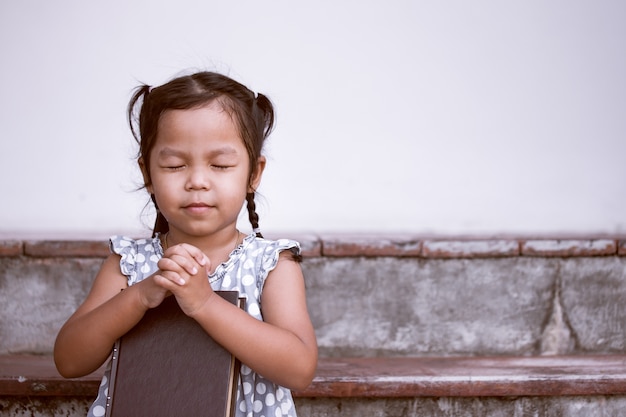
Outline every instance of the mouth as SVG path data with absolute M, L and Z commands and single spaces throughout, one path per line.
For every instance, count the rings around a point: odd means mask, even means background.
M 186 211 L 196 214 L 201 214 L 206 212 L 213 208 L 214 206 L 201 202 L 194 202 L 181 207 Z

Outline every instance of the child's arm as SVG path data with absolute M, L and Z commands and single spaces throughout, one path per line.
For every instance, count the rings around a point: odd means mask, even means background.
M 57 368 L 61 375 L 69 378 L 81 376 L 91 373 L 103 364 L 110 354 L 115 341 L 129 330 L 141 319 L 148 308 L 159 305 L 168 292 L 153 283 L 149 278 L 131 287 L 127 287 L 127 278 L 121 272 L 119 266 L 120 256 L 113 254 L 106 259 L 95 279 L 90 292 L 84 302 L 67 321 L 58 333 L 54 348 L 54 357 Z
M 248 347 L 240 345 L 241 353 L 239 357 L 247 356 L 241 360 L 262 375 L 279 384 L 289 388 L 302 389 L 309 385 L 314 376 L 317 363 L 317 341 L 307 308 L 304 279 L 300 265 L 292 259 L 288 252 L 283 252 L 275 269 L 268 275 L 262 294 L 262 311 L 264 322 L 254 321 L 250 324 L 257 328 L 247 334 L 250 338 Z
M 300 266 L 290 258 L 288 253 L 281 253 L 278 264 L 266 279 L 262 297 L 262 305 L 264 321 L 259 321 L 242 310 L 214 295 L 207 280 L 205 271 L 189 277 L 187 282 L 182 286 L 174 283 L 165 284 L 176 296 L 181 308 L 198 322 L 214 339 L 256 372 L 278 384 L 293 389 L 301 389 L 309 385 L 314 375 L 317 362 L 317 345 L 314 330 L 308 314 L 306 303 L 304 280 Z
M 128 288 L 127 277 L 120 272 L 120 255 L 112 254 L 104 262 L 94 281 L 90 292 L 83 303 L 67 321 L 58 333 L 54 348 L 54 358 L 59 373 L 68 378 L 81 376 L 91 373 L 101 366 L 108 357 L 116 340 L 129 331 L 143 316 L 148 309 L 158 306 L 170 292 L 158 283 L 165 278 L 160 277 L 161 270 Z M 179 273 L 183 274 L 200 269 L 206 257 L 198 248 L 185 245 L 181 247 L 185 256 L 179 260 Z

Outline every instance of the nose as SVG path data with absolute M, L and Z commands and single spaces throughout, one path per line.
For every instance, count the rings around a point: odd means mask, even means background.
M 188 170 L 189 175 L 188 175 L 186 183 L 186 189 L 191 190 L 201 190 L 210 188 L 210 177 L 208 169 L 201 167 L 195 167 Z

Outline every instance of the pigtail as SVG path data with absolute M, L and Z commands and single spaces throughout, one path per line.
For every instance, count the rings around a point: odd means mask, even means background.
M 156 218 L 152 236 L 155 237 L 159 234 L 166 234 L 169 230 L 169 224 L 166 219 L 160 211 L 157 204 L 154 194 L 151 194 L 151 199 L 153 203 L 156 210 Z
M 137 143 L 141 144 L 140 132 L 137 132 L 136 125 L 138 125 L 139 119 L 136 115 L 135 108 L 140 100 L 141 99 L 145 104 L 145 100 L 150 91 L 150 86 L 144 84 L 136 88 L 135 91 L 130 100 L 127 109 L 127 117 L 130 129 L 133 136 Z
M 259 227 L 259 217 L 256 211 L 256 205 L 254 200 L 255 196 L 255 192 L 251 192 L 246 195 L 248 215 L 249 215 L 249 220 L 252 226 L 253 230 L 257 237 L 264 238 L 262 234 Z
M 152 109 L 150 105 L 149 96 L 151 92 L 151 86 L 144 84 L 136 88 L 129 102 L 127 109 L 127 116 L 130 129 L 134 138 L 139 145 L 138 158 L 143 159 L 145 165 L 149 167 L 150 159 L 150 152 L 154 139 L 154 128 L 151 128 L 149 123 L 145 123 L 146 118 L 153 118 Z M 159 233 L 164 234 L 169 231 L 169 224 L 159 209 L 154 195 L 151 193 L 151 200 L 154 205 L 156 212 L 156 217 L 153 232 L 153 238 Z M 149 172 L 143 174 L 146 182 L 143 187 L 150 185 L 151 181 Z M 135 111 L 139 105 L 139 112 Z
M 250 158 L 251 167 L 255 167 L 256 160 L 261 153 L 265 140 L 269 135 L 273 128 L 274 120 L 274 114 L 273 107 L 269 99 L 262 94 L 255 94 L 250 91 L 250 95 L 252 99 L 252 105 L 250 109 L 250 114 L 253 124 L 252 126 L 248 125 L 248 131 L 252 140 L 247 146 L 249 146 L 248 151 Z M 255 196 L 255 192 L 251 192 L 246 195 L 247 207 L 250 222 L 257 237 L 264 238 L 259 227 L 259 217 L 256 211 Z M 251 177 L 255 173 L 251 171 Z
M 263 141 L 269 136 L 273 129 L 275 116 L 271 101 L 265 95 L 258 93 L 254 101 L 253 109 L 253 113 L 259 132 L 259 139 Z

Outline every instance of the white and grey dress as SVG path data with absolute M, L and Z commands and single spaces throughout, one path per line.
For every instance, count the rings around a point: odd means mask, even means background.
M 213 290 L 237 290 L 246 300 L 246 309 L 249 314 L 259 320 L 263 320 L 260 305 L 264 283 L 269 273 L 276 267 L 280 252 L 288 249 L 298 256 L 301 247 L 297 241 L 283 239 L 274 241 L 260 238 L 251 233 L 231 253 L 228 260 L 218 266 L 213 274 L 208 275 Z M 242 364 L 237 392 L 236 417 L 261 417 L 296 416 L 296 411 L 290 390 L 273 383 Z M 123 274 L 127 276 L 129 287 L 151 275 L 158 269 L 157 262 L 164 255 L 159 237 L 135 240 L 124 236 L 113 236 L 110 240 L 111 251 L 121 256 L 120 267 Z M 97 398 L 88 412 L 88 417 L 104 416 L 110 376 L 110 361 L 100 386 Z

